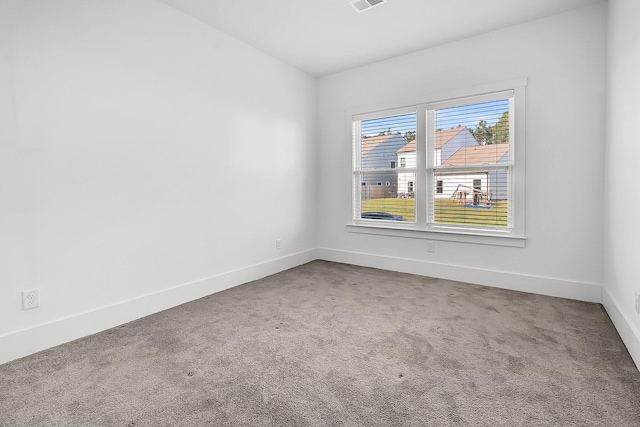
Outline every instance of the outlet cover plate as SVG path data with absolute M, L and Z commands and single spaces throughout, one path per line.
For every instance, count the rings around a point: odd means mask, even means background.
M 35 289 L 31 290 L 22 292 L 22 306 L 23 310 L 26 310 L 38 307 L 40 306 L 40 302 L 39 289 Z

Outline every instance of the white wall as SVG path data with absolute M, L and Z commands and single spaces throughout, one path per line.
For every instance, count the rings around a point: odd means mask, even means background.
M 0 9 L 0 363 L 25 354 L 151 313 L 241 282 L 269 274 L 312 259 L 315 246 L 315 80 L 155 0 L 3 0 Z M 22 312 L 20 290 L 40 288 L 42 307 Z M 276 238 L 283 239 L 283 250 L 275 250 Z
M 638 220 L 640 209 L 640 192 L 637 182 L 640 153 L 640 140 L 638 130 L 638 120 L 640 116 L 640 31 L 637 20 L 640 15 L 640 3 L 636 0 L 609 0 L 607 91 L 607 120 L 604 205 L 605 209 L 604 229 L 605 241 L 604 285 L 603 302 L 636 363 L 640 367 L 640 316 L 634 311 L 634 292 L 640 292 L 640 280 L 638 274 L 640 255 L 640 224 Z
M 319 185 L 318 189 L 319 255 L 327 259 L 356 263 L 592 301 L 599 301 L 603 275 L 603 176 L 605 93 L 606 2 L 595 5 L 322 78 L 318 82 Z M 350 190 L 351 148 L 349 114 L 433 99 L 434 94 L 515 79 L 528 78 L 526 114 L 526 248 L 518 248 L 438 241 L 434 253 L 428 253 L 425 240 L 347 232 L 351 199 Z
M 313 79 L 154 0 L 2 0 L 0 8 L 0 363 L 69 340 L 313 259 L 317 253 L 324 258 L 595 301 L 601 284 L 607 285 L 602 300 L 636 361 L 640 361 L 639 320 L 633 309 L 634 275 L 640 233 L 635 217 L 640 200 L 637 188 L 618 185 L 632 180 L 639 148 L 632 127 L 640 113 L 638 29 L 632 18 L 639 13 L 636 0 L 610 0 L 606 170 L 604 162 L 606 4 L 600 4 L 319 79 L 316 147 L 316 83 Z M 347 233 L 345 225 L 350 217 L 350 110 L 426 100 L 431 94 L 527 76 L 527 243 L 524 249 L 437 241 L 435 253 L 428 253 L 424 240 Z M 22 312 L 20 290 L 41 288 L 42 307 Z M 283 238 L 283 250 L 275 250 L 274 239 Z

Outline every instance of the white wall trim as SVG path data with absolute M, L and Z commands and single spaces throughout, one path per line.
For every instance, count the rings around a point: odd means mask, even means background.
M 610 292 L 608 288 L 603 287 L 602 296 L 602 303 L 632 358 L 637 368 L 640 370 L 640 333 L 633 323 L 625 313 L 616 299 Z
M 431 229 L 407 228 L 401 228 L 404 224 L 398 224 L 388 223 L 381 221 L 377 223 L 373 222 L 379 220 L 365 220 L 369 223 L 361 224 L 346 224 L 347 232 L 354 233 L 420 239 L 457 242 L 476 244 L 525 248 L 526 242 L 526 237 L 516 236 L 504 233 L 484 234 L 451 229 L 446 230 L 444 227 Z
M 171 308 L 193 300 L 307 263 L 317 258 L 315 248 L 269 261 L 227 272 L 201 280 L 180 285 L 92 310 L 76 314 L 39 325 L 0 336 L 0 364 L 4 363 L 80 338 L 103 331 L 157 312 Z
M 601 303 L 602 286 L 598 284 L 573 281 L 492 270 L 431 262 L 413 259 L 409 259 L 324 248 L 317 248 L 317 255 L 318 259 L 389 270 L 457 281 L 525 292 L 597 303 Z
M 545 295 L 598 303 L 602 302 L 637 366 L 640 366 L 640 334 L 624 313 L 613 296 L 599 284 L 588 283 L 446 264 L 325 248 L 316 248 L 214 276 L 99 308 L 0 336 L 0 364 L 4 363 L 147 316 L 214 293 L 227 289 L 319 259 L 464 282 Z

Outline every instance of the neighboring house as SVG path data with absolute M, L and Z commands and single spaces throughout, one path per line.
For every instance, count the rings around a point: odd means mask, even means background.
M 379 171 L 367 172 L 367 170 L 379 169 L 394 169 L 398 167 L 396 154 L 399 149 L 407 144 L 406 139 L 399 133 L 366 137 L 362 139 L 361 154 L 363 175 L 361 176 L 362 194 L 362 199 L 379 198 L 395 198 L 398 193 L 398 175 L 394 173 Z
M 407 168 L 416 169 L 416 141 L 414 140 L 405 145 L 404 147 L 397 151 L 397 161 L 398 167 L 402 169 Z M 398 172 L 398 195 L 401 197 L 414 197 L 414 192 L 415 172 Z
M 435 163 L 437 167 L 442 164 L 447 160 L 462 147 L 479 146 L 478 142 L 468 128 L 461 126 L 446 130 L 437 130 L 435 135 L 436 141 Z M 416 168 L 416 142 L 415 140 L 408 143 L 396 152 L 398 168 Z M 406 173 L 398 172 L 398 195 L 412 197 L 414 190 L 415 172 Z
M 443 172 L 436 174 L 436 192 L 435 197 L 444 198 L 456 197 L 459 201 L 475 204 L 480 204 L 489 200 L 507 200 L 508 192 L 507 170 L 489 170 L 462 174 L 458 171 L 449 173 Z M 509 164 L 509 144 L 500 144 L 482 145 L 463 147 L 459 149 L 445 161 L 441 164 L 445 166 L 486 165 Z

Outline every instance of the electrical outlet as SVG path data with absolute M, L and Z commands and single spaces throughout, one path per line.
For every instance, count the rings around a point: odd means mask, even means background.
M 431 241 L 428 241 L 427 246 L 427 251 L 431 253 L 435 253 L 435 242 Z
M 640 294 L 639 292 L 635 292 L 635 309 L 636 313 L 640 314 Z
M 278 250 L 282 249 L 282 239 L 276 239 L 276 249 Z
M 34 308 L 39 307 L 40 304 L 39 289 L 35 289 L 31 290 L 22 292 L 22 306 L 23 310 L 31 309 Z

